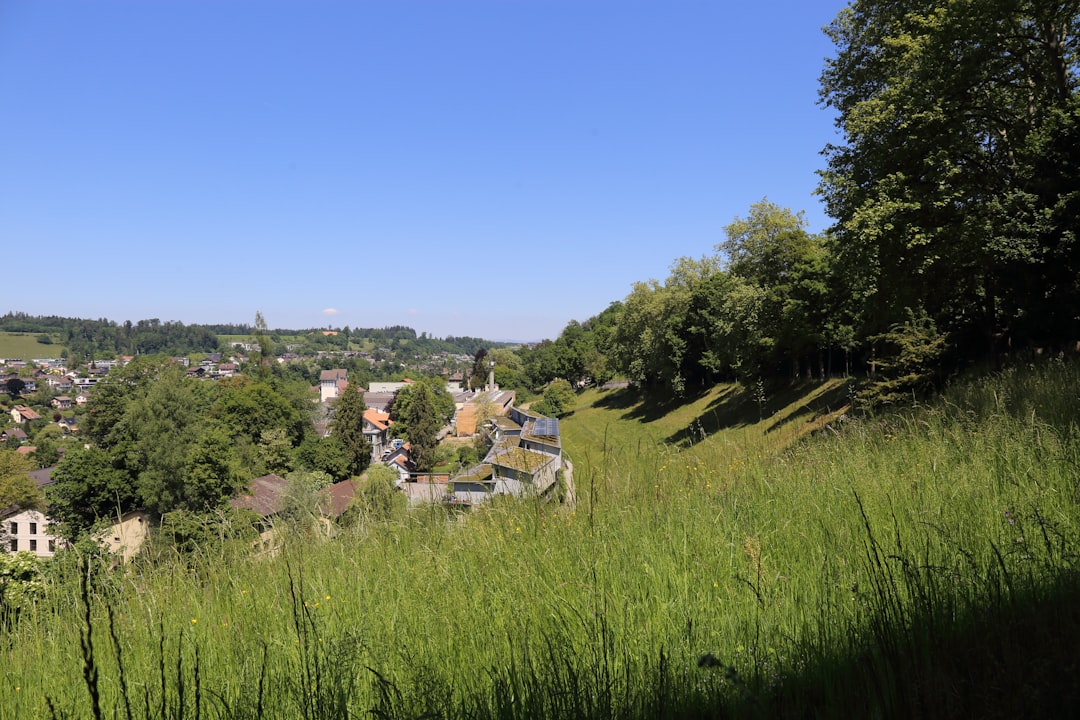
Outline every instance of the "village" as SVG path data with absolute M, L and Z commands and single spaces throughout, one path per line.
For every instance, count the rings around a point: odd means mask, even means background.
M 455 472 L 417 470 L 409 442 L 395 436 L 389 409 L 397 393 L 414 381 L 370 381 L 367 387 L 357 387 L 363 398 L 363 434 L 371 449 L 371 465 L 392 469 L 396 476 L 395 487 L 410 508 L 436 504 L 464 512 L 497 496 L 573 497 L 569 464 L 562 455 L 558 419 L 537 415 L 515 405 L 516 392 L 496 386 L 493 361 L 484 380 L 473 388 L 462 371 L 451 372 L 445 379 L 445 389 L 454 399 L 453 417 L 438 432 L 439 441 L 451 444 L 483 439 L 488 452 L 478 462 Z M 10 406 L 10 419 L 0 431 L 0 446 L 33 458 L 43 450 L 32 444 L 25 427 L 51 428 L 36 435 L 78 441 L 78 422 L 98 383 L 105 381 L 112 370 L 123 367 L 134 358 L 122 357 L 115 360 L 97 360 L 70 372 L 60 359 L 0 360 L 0 385 L 25 399 Z M 48 507 L 33 509 L 11 507 L 0 511 L 0 540 L 6 553 L 27 552 L 48 559 L 65 547 L 65 539 L 52 531 Z M 271 544 L 276 521 L 286 505 L 290 482 L 280 474 L 270 473 L 250 479 L 245 488 L 229 500 L 230 507 L 257 514 L 264 547 Z M 102 520 L 93 536 L 104 548 L 126 561 L 136 556 L 158 518 L 140 507 Z M 316 404 L 314 433 L 328 438 L 334 405 L 350 385 L 349 372 L 345 367 L 321 370 L 318 384 L 310 388 L 311 403 Z M 195 363 L 181 357 L 173 358 L 188 378 L 213 381 L 236 377 L 247 358 L 241 345 L 231 357 L 217 352 Z M 320 489 L 317 508 L 328 526 L 345 513 L 357 495 L 357 478 L 349 478 Z M 30 471 L 30 476 L 43 495 L 54 482 L 55 463 Z M 61 445 L 53 452 L 55 461 L 62 461 L 65 445 Z M 276 362 L 285 364 L 295 359 L 283 355 Z M 27 397 L 38 399 L 33 408 Z

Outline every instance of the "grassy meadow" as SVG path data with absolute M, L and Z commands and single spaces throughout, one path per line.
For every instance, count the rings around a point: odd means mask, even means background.
M 63 347 L 58 342 L 57 338 L 53 336 L 54 344 L 42 344 L 37 339 L 42 333 L 0 332 L 0 358 L 9 358 L 29 361 L 33 358 L 59 357 Z
M 1074 717 L 1080 712 L 1076 647 L 1080 647 L 1080 577 L 1077 573 L 1080 367 L 1052 362 L 952 387 L 939 402 L 893 414 L 851 412 L 848 385 L 838 382 L 772 389 L 716 387 L 677 407 L 643 402 L 625 391 L 590 391 L 561 425 L 578 501 L 573 508 L 532 500 L 501 502 L 462 517 L 431 507 L 394 524 L 370 522 L 328 542 L 294 532 L 277 556 L 253 558 L 226 546 L 194 559 L 109 571 L 72 553 L 53 562 L 45 598 L 4 629 L 0 673 L 0 718 L 332 718 L 957 717 Z

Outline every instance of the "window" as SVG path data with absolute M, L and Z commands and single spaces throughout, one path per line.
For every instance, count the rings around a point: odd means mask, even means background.
M 10 534 L 14 535 L 19 533 L 18 532 L 18 523 L 16 522 L 11 522 L 10 525 Z
M 37 551 L 37 540 L 32 538 L 29 542 L 29 549 L 32 553 Z
M 18 539 L 11 539 L 9 543 L 10 551 L 13 552 L 18 552 Z
M 56 541 L 53 539 L 49 539 L 48 542 L 48 550 L 50 553 L 54 553 L 56 549 Z
M 29 531 L 31 535 L 36 535 L 37 533 L 37 523 L 33 522 L 32 521 L 29 525 L 30 529 Z

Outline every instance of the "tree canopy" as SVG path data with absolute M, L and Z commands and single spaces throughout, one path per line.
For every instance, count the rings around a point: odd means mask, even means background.
M 821 102 L 837 111 L 842 141 L 826 148 L 820 191 L 836 224 L 836 261 L 862 303 L 862 333 L 870 337 L 904 321 L 907 310 L 921 311 L 963 345 L 1001 335 L 1049 344 L 1077 337 L 1080 266 L 1080 104 L 1077 96 L 1080 1 L 972 0 L 951 3 L 855 1 L 826 29 L 837 50 L 821 77 Z

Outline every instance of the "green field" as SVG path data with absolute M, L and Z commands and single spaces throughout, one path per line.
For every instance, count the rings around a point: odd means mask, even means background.
M 1058 364 L 957 385 L 938 403 L 895 415 L 852 413 L 845 383 L 771 389 L 764 403 L 754 402 L 747 388 L 718 387 L 679 407 L 645 402 L 624 391 L 592 392 L 561 426 L 579 501 L 573 509 L 535 500 L 497 503 L 460 520 L 430 508 L 393 524 L 372 521 L 329 540 L 296 530 L 278 555 L 253 558 L 232 548 L 209 550 L 201 557 L 113 571 L 71 572 L 77 558 L 56 561 L 44 599 L 6 631 L 0 679 L 0 716 L 92 718 L 95 696 L 105 717 L 344 718 L 348 717 L 593 718 L 698 717 L 1070 717 L 1078 706 L 1076 647 L 1080 646 L 1077 468 L 1080 464 L 1076 366 Z
M 54 357 L 59 357 L 64 347 L 58 343 L 58 338 L 54 337 L 54 344 L 41 344 L 37 339 L 40 333 L 28 333 L 0 332 L 0 358 L 6 358 L 28 360 L 33 358 Z

